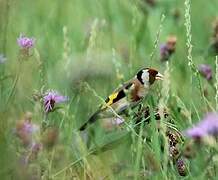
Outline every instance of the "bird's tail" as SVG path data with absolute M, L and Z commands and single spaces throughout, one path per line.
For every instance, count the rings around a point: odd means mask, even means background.
M 81 131 L 82 131 L 86 129 L 88 125 L 93 123 L 98 119 L 99 113 L 103 110 L 101 109 L 100 109 L 94 113 L 79 129 Z

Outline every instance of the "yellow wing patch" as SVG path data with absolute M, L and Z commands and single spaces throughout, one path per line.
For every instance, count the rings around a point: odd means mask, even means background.
M 112 103 L 113 105 L 113 100 L 116 99 L 119 93 L 120 92 L 116 92 L 112 94 L 111 94 L 106 101 L 106 103 L 107 104 L 103 105 L 102 109 L 104 109 L 106 107 L 111 105 Z

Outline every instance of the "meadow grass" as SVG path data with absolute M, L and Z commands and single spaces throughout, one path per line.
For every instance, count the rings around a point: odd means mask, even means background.
M 55 0 L 39 1 L 19 0 L 0 0 L 0 53 L 8 59 L 0 65 L 0 179 L 181 179 L 217 179 L 217 146 L 216 139 L 207 139 L 205 144 L 196 144 L 189 138 L 182 135 L 185 129 L 191 127 L 202 119 L 209 112 L 217 111 L 218 105 L 218 52 L 211 52 L 211 41 L 214 29 L 212 25 L 217 16 L 218 0 L 207 2 L 203 0 L 157 0 L 153 7 L 145 0 L 69 0 L 61 1 Z M 150 113 L 146 120 L 143 116 L 140 123 L 135 124 L 134 116 L 138 108 L 131 110 L 122 127 L 118 127 L 108 130 L 101 127 L 99 121 L 82 133 L 77 130 L 90 116 L 114 89 L 132 77 L 143 67 L 154 67 L 166 76 L 164 81 L 155 83 L 151 91 L 141 105 L 150 107 Z M 30 117 L 32 123 L 38 125 L 40 130 L 33 134 L 34 142 L 40 142 L 39 151 L 24 146 L 16 133 L 20 121 L 26 116 Z M 41 97 L 46 91 L 53 89 L 63 95 L 68 96 L 69 100 L 47 115 L 44 111 L 43 104 Z M 173 35 L 177 37 L 176 50 L 167 62 L 160 62 L 160 45 L 166 42 L 168 37 Z M 26 59 L 22 55 L 16 39 L 22 34 L 35 38 L 35 45 Z M 169 150 L 169 137 L 166 135 L 169 129 L 175 134 L 179 135 L 179 158 L 174 158 Z M 213 76 L 212 80 L 206 80 L 198 71 L 198 64 L 209 64 L 212 68 Z M 180 158 L 185 163 L 181 168 L 177 165 Z M 160 120 L 156 121 L 156 111 L 158 107 Z M 190 159 L 185 153 L 189 146 Z M 121 118 L 117 113 L 113 112 L 116 117 Z M 163 116 L 166 110 L 168 117 Z M 143 123 L 149 119 L 151 123 Z

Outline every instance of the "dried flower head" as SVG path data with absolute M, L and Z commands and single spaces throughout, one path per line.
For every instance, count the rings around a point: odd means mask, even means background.
M 156 4 L 156 0 L 144 0 L 146 3 L 152 7 L 154 7 Z
M 187 144 L 186 144 L 183 150 L 183 153 L 182 153 L 184 157 L 189 159 L 195 157 L 196 155 L 196 150 L 193 146 L 193 142 L 191 141 Z
M 16 125 L 16 134 L 22 142 L 23 145 L 27 146 L 32 144 L 33 142 L 33 134 L 39 130 L 39 126 L 37 124 L 33 124 L 31 120 L 30 114 L 28 112 L 25 117 L 24 118 L 24 119 L 18 121 Z
M 41 143 L 38 143 L 34 142 L 31 147 L 31 151 L 34 153 L 38 153 L 42 148 L 43 147 Z
M 168 138 L 168 142 L 170 146 L 176 146 L 178 143 L 180 138 L 178 134 L 174 133 L 169 130 L 166 132 L 166 134 Z
M 167 39 L 167 46 L 170 54 L 173 54 L 171 53 L 175 52 L 175 48 L 177 40 L 177 37 L 175 36 L 169 36 Z
M 181 17 L 181 13 L 179 9 L 177 8 L 175 8 L 174 10 L 173 8 L 172 15 L 175 21 L 178 21 L 180 18 Z
M 200 139 L 206 136 L 217 136 L 218 134 L 218 114 L 214 113 L 210 113 L 200 122 L 195 126 L 194 127 L 187 130 L 185 132 L 186 135 L 194 139 Z
M 217 53 L 218 51 L 218 16 L 213 22 L 212 26 L 213 28 L 213 32 L 211 40 L 211 46 L 214 52 Z
M 143 120 L 148 123 L 150 122 L 150 110 L 148 106 L 140 109 L 139 110 L 136 115 L 135 118 L 136 118 L 135 122 L 136 121 L 135 123 L 137 124 L 141 122 L 141 120 Z M 161 113 L 160 113 L 158 108 L 156 108 L 153 113 L 154 113 L 155 120 L 160 120 L 161 118 Z M 166 109 L 165 108 L 163 114 L 164 118 L 167 118 L 169 115 Z
M 58 92 L 54 91 L 50 91 L 46 92 L 43 98 L 44 102 L 45 113 L 46 111 L 47 113 L 53 111 L 54 109 L 55 104 L 62 103 L 62 102 L 66 102 L 68 99 L 68 97 L 60 95 Z
M 28 152 L 28 157 L 27 155 L 26 160 L 27 162 L 32 161 L 36 159 L 37 159 L 39 153 L 42 149 L 43 147 L 41 143 L 33 142 L 29 151 L 31 152 Z
M 183 159 L 181 158 L 177 160 L 176 165 L 178 172 L 180 175 L 181 176 L 186 176 L 187 174 L 187 170 L 186 165 Z
M 56 143 L 58 139 L 59 132 L 57 128 L 55 127 L 51 127 L 47 128 L 43 134 L 42 141 L 42 142 L 44 146 L 45 147 L 49 148 L 53 147 Z
M 213 22 L 212 27 L 213 25 L 213 37 L 218 37 L 218 16 Z
M 210 66 L 206 64 L 200 64 L 198 68 L 199 71 L 201 75 L 207 79 L 207 80 L 211 80 L 212 78 L 212 70 Z
M 169 153 L 170 158 L 175 162 L 179 157 L 181 153 L 180 154 L 180 149 L 178 147 L 179 142 L 181 142 L 182 138 L 181 134 L 180 133 L 170 129 L 169 127 L 166 132 L 166 135 L 168 139 Z
M 169 154 L 170 158 L 173 158 L 171 159 L 176 160 L 179 156 L 180 153 L 177 147 L 175 146 L 170 146 L 169 149 Z
M 0 64 L 6 63 L 4 62 L 8 59 L 2 54 L 0 54 Z
M 35 39 L 34 38 L 30 38 L 25 36 L 21 34 L 20 35 L 20 36 L 17 40 L 17 42 L 20 47 L 20 48 L 25 49 L 29 49 L 33 47 L 35 43 Z

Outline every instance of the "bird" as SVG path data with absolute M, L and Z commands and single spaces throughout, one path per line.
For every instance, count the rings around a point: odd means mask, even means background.
M 148 93 L 151 86 L 152 85 L 153 85 L 156 80 L 163 80 L 163 75 L 156 70 L 157 69 L 149 68 L 143 68 L 138 71 L 134 77 L 125 83 L 120 87 L 114 90 L 113 93 L 106 98 L 105 103 L 100 105 L 96 112 L 92 114 L 92 115 L 79 129 L 80 131 L 84 131 L 87 127 L 88 125 L 93 123 L 102 118 L 106 118 L 110 116 L 114 116 L 113 112 L 111 113 L 112 110 L 118 114 L 122 114 L 126 110 L 130 108 L 136 107 L 144 98 Z

